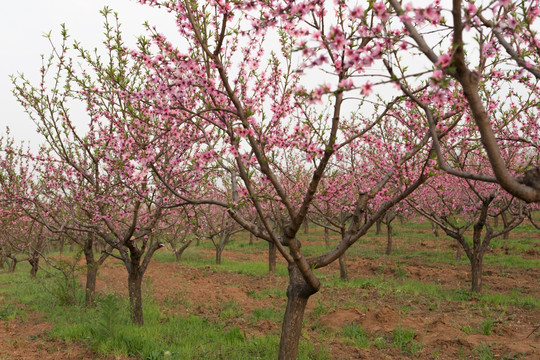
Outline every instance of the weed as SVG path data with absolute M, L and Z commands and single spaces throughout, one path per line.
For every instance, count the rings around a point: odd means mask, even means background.
M 480 344 L 479 346 L 474 349 L 474 351 L 478 354 L 479 360 L 493 360 L 494 356 L 489 345 L 487 344 Z
M 344 337 L 353 343 L 356 347 L 363 348 L 368 348 L 370 344 L 370 339 L 366 331 L 362 328 L 361 324 L 348 323 L 350 324 L 345 324 L 342 328 L 341 333 Z
M 252 319 L 256 322 L 256 321 L 264 319 L 279 322 L 283 319 L 284 313 L 284 311 L 275 309 L 276 308 L 270 307 L 262 307 L 264 308 L 260 308 L 254 309 L 251 315 Z
M 481 330 L 482 334 L 487 335 L 491 335 L 492 333 L 494 323 L 493 319 L 487 319 L 483 321 L 481 325 Z
M 228 320 L 235 319 L 241 317 L 244 313 L 244 311 L 242 307 L 237 301 L 233 300 L 228 300 L 230 301 L 225 302 L 220 312 L 219 317 L 223 319 Z
M 388 346 L 388 342 L 384 337 L 380 336 L 378 337 L 376 337 L 373 341 L 373 345 L 379 349 L 383 349 L 387 347 Z
M 419 343 L 414 340 L 416 336 L 414 330 L 410 329 L 405 329 L 401 327 L 397 327 L 393 332 L 392 344 L 403 352 L 409 355 L 417 355 L 421 351 L 423 346 Z

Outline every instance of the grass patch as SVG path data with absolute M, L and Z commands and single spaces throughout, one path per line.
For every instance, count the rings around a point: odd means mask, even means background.
M 414 340 L 416 336 L 415 332 L 411 329 L 405 329 L 401 327 L 397 327 L 392 334 L 392 345 L 397 348 L 401 350 L 405 354 L 414 356 L 420 353 L 423 347 L 423 345 Z
M 348 323 L 342 326 L 341 332 L 342 336 L 346 339 L 345 343 L 349 343 L 357 347 L 362 348 L 368 348 L 370 345 L 370 339 L 366 331 L 362 328 L 361 324 Z
M 45 313 L 47 320 L 53 322 L 53 328 L 49 333 L 51 337 L 69 341 L 81 341 L 101 355 L 110 354 L 122 356 L 132 356 L 146 359 L 188 359 L 276 359 L 279 346 L 279 337 L 274 335 L 248 338 L 238 327 L 226 325 L 228 320 L 239 315 L 239 304 L 225 303 L 220 314 L 220 321 L 215 322 L 198 316 L 167 316 L 161 312 L 158 305 L 150 298 L 145 298 L 144 303 L 145 326 L 134 326 L 129 319 L 128 302 L 112 293 L 98 298 L 96 308 L 88 309 L 81 307 L 84 293 L 78 289 L 79 302 L 75 305 L 64 305 L 49 292 L 44 291 L 43 287 L 53 284 L 53 278 L 42 274 L 37 281 L 31 281 L 27 274 L 16 273 L 14 274 L 0 274 L 0 283 L 7 285 L 2 287 L 3 295 L 9 299 L 14 298 L 27 305 L 31 309 Z M 311 343 L 301 340 L 298 359 L 311 359 L 324 360 L 330 358 L 325 352 L 316 350 Z M 13 307 L 5 307 L 6 316 L 13 316 Z
M 284 310 L 279 310 L 272 307 L 263 307 L 265 308 L 260 308 L 254 309 L 251 315 L 252 321 L 256 322 L 260 320 L 268 320 L 277 322 L 281 322 L 283 319 L 284 314 Z

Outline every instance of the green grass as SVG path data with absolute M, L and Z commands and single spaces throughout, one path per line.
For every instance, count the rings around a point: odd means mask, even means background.
M 485 293 L 475 294 L 471 294 L 467 289 L 455 289 L 447 288 L 435 283 L 425 283 L 420 281 L 397 279 L 386 279 L 381 276 L 377 277 L 363 278 L 356 278 L 346 282 L 340 280 L 336 277 L 329 281 L 329 285 L 338 288 L 351 288 L 374 289 L 382 293 L 392 294 L 397 297 L 404 296 L 410 297 L 412 295 L 415 297 L 424 296 L 431 301 L 437 300 L 442 301 L 466 302 L 473 298 L 478 299 L 478 306 L 490 305 L 493 306 L 506 306 L 511 305 L 529 308 L 540 308 L 540 299 L 533 296 L 527 296 L 522 294 L 518 291 L 514 291 L 508 294 Z
M 355 346 L 361 348 L 366 348 L 370 347 L 371 342 L 369 337 L 367 333 L 360 324 L 349 323 L 344 325 L 341 330 L 342 336 L 346 339 L 345 343 L 350 343 Z
M 280 323 L 283 319 L 284 314 L 284 310 L 282 309 L 278 309 L 271 307 L 263 307 L 265 308 L 260 308 L 254 309 L 251 315 L 252 321 L 256 322 L 260 320 L 267 320 L 274 321 Z
M 41 273 L 36 281 L 30 280 L 28 274 L 19 271 L 13 274 L 0 274 L 0 283 L 4 284 L 1 296 L 7 299 L 14 299 L 28 306 L 28 310 L 36 310 L 45 314 L 47 320 L 52 322 L 53 328 L 49 333 L 50 337 L 71 341 L 81 341 L 101 355 L 109 354 L 138 357 L 144 359 L 164 359 L 167 352 L 167 359 L 276 359 L 280 339 L 275 335 L 260 337 L 247 337 L 238 327 L 228 325 L 228 319 L 242 315 L 241 305 L 231 302 L 223 304 L 218 321 L 214 321 L 193 315 L 180 316 L 164 315 L 157 304 L 150 298 L 145 298 L 144 303 L 145 326 L 141 327 L 133 326 L 129 319 L 127 300 L 112 294 L 99 297 L 96 309 L 86 309 L 81 306 L 84 293 L 78 290 L 78 305 L 64 305 L 50 292 L 44 290 L 47 286 L 52 286 L 54 277 Z M 300 341 L 299 359 L 316 359 L 321 360 L 330 358 L 326 353 L 315 350 L 313 345 L 306 341 Z M 13 317 L 13 307 L 4 306 L 5 317 Z
M 414 340 L 416 336 L 414 330 L 410 329 L 405 329 L 401 327 L 397 327 L 392 334 L 392 345 L 397 348 L 401 350 L 405 354 L 414 356 L 420 353 L 423 347 L 423 345 Z

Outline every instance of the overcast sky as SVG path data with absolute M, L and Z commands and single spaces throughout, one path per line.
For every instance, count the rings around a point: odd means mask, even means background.
M 151 24 L 155 24 L 162 33 L 171 34 L 175 31 L 174 19 L 166 12 L 140 5 L 133 0 L 22 0 L 18 1 L 3 1 L 0 7 L 0 32 L 3 38 L 0 54 L 0 133 L 5 133 L 6 125 L 10 128 L 13 136 L 18 140 L 32 142 L 33 148 L 41 138 L 35 131 L 34 125 L 12 95 L 12 86 L 9 75 L 23 73 L 30 79 L 39 79 L 39 70 L 41 63 L 41 54 L 50 54 L 50 44 L 42 35 L 52 30 L 53 37 L 59 44 L 61 39 L 59 34 L 60 24 L 65 23 L 71 35 L 71 39 L 77 39 L 87 48 L 99 47 L 102 39 L 103 27 L 102 17 L 99 12 L 105 5 L 118 12 L 124 31 L 124 38 L 129 45 L 134 45 L 137 35 L 144 33 L 143 23 L 146 19 Z

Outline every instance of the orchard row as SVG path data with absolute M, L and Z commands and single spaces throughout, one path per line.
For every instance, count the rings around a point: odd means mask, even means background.
M 38 154 L 18 145 L 7 135 L 1 138 L 0 177 L 1 247 L 4 258 L 26 253 L 35 270 L 50 240 L 72 241 L 83 247 L 87 266 L 87 305 L 93 303 L 97 271 L 108 255 L 122 260 L 127 270 L 131 317 L 135 324 L 143 325 L 141 288 L 144 275 L 154 253 L 166 245 L 179 255 L 196 238 L 209 238 L 215 245 L 217 262 L 230 236 L 243 229 L 268 242 L 271 253 L 279 253 L 289 265 L 288 301 L 282 329 L 279 359 L 296 359 L 306 301 L 322 286 L 314 271 L 337 260 L 378 221 L 390 225 L 395 216 L 427 218 L 460 244 L 471 263 L 472 291 L 481 291 L 482 260 L 491 239 L 514 229 L 539 206 L 540 192 L 538 91 L 540 42 L 536 31 L 539 2 L 435 2 L 424 8 L 391 0 L 360 4 L 346 1 L 177 1 L 139 0 L 144 4 L 174 13 L 182 43 L 172 43 L 154 26 L 131 47 L 124 42 L 117 14 L 105 8 L 104 48 L 92 52 L 71 39 L 63 27 L 60 42 L 49 36 L 52 54 L 44 59 L 38 84 L 21 76 L 13 79 L 14 93 L 36 125 L 44 140 Z M 340 235 L 338 246 L 315 256 L 306 256 L 297 237 L 303 223 L 312 222 Z M 94 245 L 103 244 L 99 259 L 95 257 Z M 494 228 L 493 220 L 501 218 L 502 228 Z

